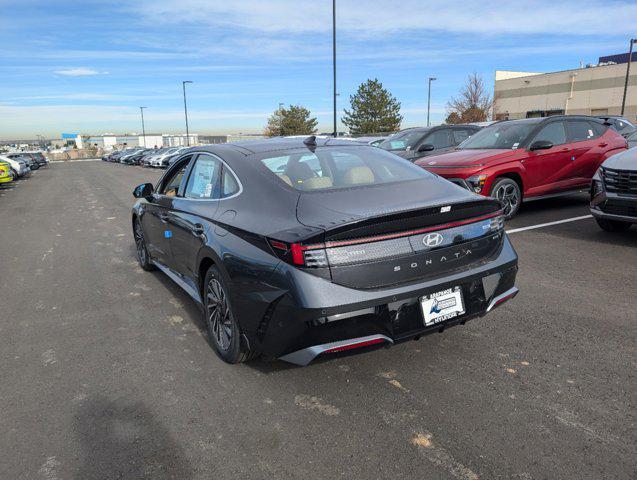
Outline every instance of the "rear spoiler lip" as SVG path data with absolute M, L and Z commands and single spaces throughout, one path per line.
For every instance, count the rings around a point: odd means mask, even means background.
M 476 217 L 421 228 L 387 234 L 357 238 L 349 240 L 337 241 L 330 241 L 323 243 L 308 245 L 300 245 L 301 251 L 318 249 L 339 247 L 386 240 L 442 230 L 469 224 L 497 217 L 503 215 L 503 210 L 498 211 Z

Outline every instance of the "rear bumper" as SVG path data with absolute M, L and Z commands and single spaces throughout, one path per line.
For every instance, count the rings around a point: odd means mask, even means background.
M 293 285 L 265 307 L 257 325 L 252 329 L 243 328 L 248 338 L 251 348 L 271 357 L 283 357 L 287 360 L 302 364 L 305 359 L 325 353 L 337 342 L 379 335 L 388 338 L 382 344 L 389 345 L 433 333 L 484 315 L 517 293 L 515 282 L 517 271 L 517 256 L 506 236 L 498 255 L 486 263 L 444 276 L 400 287 L 371 290 L 358 290 L 342 286 L 283 265 L 275 272 L 274 277 L 284 278 Z M 457 286 L 461 288 L 465 305 L 465 314 L 437 324 L 426 326 L 423 319 L 420 297 Z M 294 361 L 299 355 L 302 360 Z

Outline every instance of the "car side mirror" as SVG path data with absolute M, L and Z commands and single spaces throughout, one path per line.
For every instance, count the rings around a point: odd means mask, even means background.
M 417 151 L 420 153 L 425 152 L 432 151 L 435 149 L 434 145 L 427 143 L 428 144 L 424 144 L 420 145 Z
M 553 143 L 547 140 L 539 140 L 532 143 L 529 148 L 530 151 L 549 149 L 553 147 Z
M 133 194 L 135 198 L 147 198 L 151 196 L 152 196 L 154 189 L 153 185 L 150 183 L 145 183 L 138 186 L 134 189 Z

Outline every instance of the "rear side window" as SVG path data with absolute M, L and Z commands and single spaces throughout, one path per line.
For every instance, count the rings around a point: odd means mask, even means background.
M 423 144 L 432 144 L 435 149 L 451 147 L 451 140 L 450 135 L 448 130 L 438 130 L 433 132 L 424 139 Z
M 606 131 L 607 127 L 602 124 L 595 122 L 590 122 L 591 125 L 596 137 L 602 136 Z
M 571 121 L 567 122 L 568 134 L 568 138 L 569 142 L 573 142 L 584 141 L 592 139 L 597 137 L 594 131 L 592 126 L 589 122 L 583 121 Z
M 318 147 L 314 152 L 308 153 L 307 149 L 291 151 L 284 155 L 278 153 L 276 157 L 263 156 L 259 158 L 262 164 L 283 182 L 301 191 L 322 190 L 327 190 L 357 186 L 390 183 L 423 178 L 429 178 L 430 174 L 423 169 L 415 165 L 381 149 L 366 146 L 350 147 L 328 147 Z
M 240 189 L 237 179 L 235 177 L 228 167 L 224 165 L 222 168 L 222 174 L 221 197 L 224 198 L 229 197 L 238 193 Z
M 189 177 L 185 192 L 186 198 L 207 199 L 219 198 L 221 161 L 209 155 L 199 155 L 196 160 Z
M 545 126 L 540 130 L 536 136 L 533 141 L 550 141 L 554 145 L 560 145 L 566 143 L 566 134 L 565 127 L 563 122 L 554 122 Z

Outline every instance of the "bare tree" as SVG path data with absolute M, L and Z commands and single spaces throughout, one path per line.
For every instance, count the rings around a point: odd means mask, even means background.
M 474 72 L 468 76 L 467 81 L 460 91 L 459 96 L 451 99 L 447 104 L 447 108 L 449 112 L 447 119 L 448 123 L 465 123 L 486 121 L 490 115 L 493 105 L 493 100 L 488 92 L 487 92 L 482 79 L 478 74 Z

